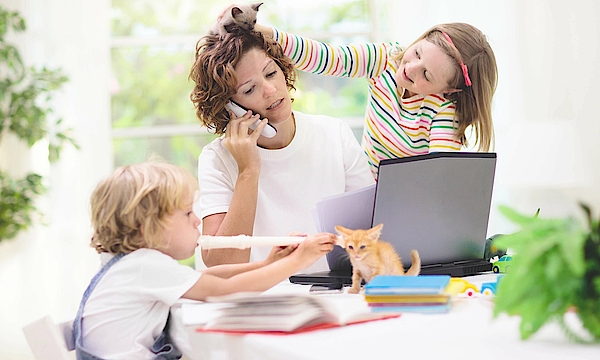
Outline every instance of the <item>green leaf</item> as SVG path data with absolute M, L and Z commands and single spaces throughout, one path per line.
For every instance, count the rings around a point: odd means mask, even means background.
M 0 40 L 4 41 L 4 37 L 10 29 L 16 32 L 24 31 L 26 27 L 24 19 L 16 12 L 12 12 L 5 10 L 0 4 Z
M 562 242 L 560 242 L 561 256 L 565 261 L 566 265 L 574 275 L 578 277 L 582 276 L 585 272 L 584 246 L 587 236 L 583 231 L 579 230 L 572 233 L 562 235 L 558 234 L 555 236 L 563 236 Z
M 555 280 L 559 278 L 561 274 L 564 270 L 564 263 L 561 258 L 562 257 L 557 256 L 553 256 L 547 258 L 545 269 L 548 279 L 553 280 Z
M 44 193 L 46 189 L 42 182 L 43 180 L 42 176 L 34 173 L 28 174 L 25 178 L 16 180 L 10 177 L 5 173 L 0 170 L 0 211 L 0 241 L 14 238 L 20 232 L 29 228 L 40 214 L 34 203 L 36 196 Z
M 526 216 L 521 214 L 516 211 L 515 210 L 503 205 L 500 205 L 499 208 L 500 212 L 511 221 L 520 225 L 524 225 L 529 223 L 533 221 L 537 218 L 537 215 L 531 216 Z
M 582 323 L 584 327 L 594 338 L 595 342 L 600 342 L 600 299 L 587 299 L 580 301 L 577 305 L 578 309 L 577 314 Z
M 590 229 L 592 228 L 592 224 L 593 224 L 591 208 L 586 204 L 580 202 L 579 205 L 583 210 L 586 216 Z

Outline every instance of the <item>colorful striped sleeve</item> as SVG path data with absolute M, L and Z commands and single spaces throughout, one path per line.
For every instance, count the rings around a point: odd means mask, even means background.
M 385 69 L 389 50 L 396 45 L 383 43 L 375 44 L 332 45 L 286 33 L 273 28 L 275 40 L 281 45 L 286 55 L 292 59 L 298 69 L 315 74 L 342 77 L 356 78 L 360 77 L 373 78 L 379 76 Z

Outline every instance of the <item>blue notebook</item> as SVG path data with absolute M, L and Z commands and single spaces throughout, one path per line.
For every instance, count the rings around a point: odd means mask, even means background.
M 370 308 L 372 312 L 377 313 L 408 313 L 406 312 L 415 313 L 436 314 L 443 313 L 447 313 L 450 309 L 450 303 L 432 306 L 409 306 L 387 307 L 376 307 Z
M 450 276 L 446 275 L 431 275 L 409 276 L 399 276 L 382 275 L 374 277 L 370 282 L 365 285 L 365 294 L 438 294 L 444 292 L 450 280 Z

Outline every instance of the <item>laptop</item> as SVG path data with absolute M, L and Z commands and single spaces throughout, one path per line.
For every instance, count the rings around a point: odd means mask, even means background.
M 379 173 L 372 203 L 363 203 L 371 213 L 370 227 L 383 222 L 381 239 L 391 243 L 401 257 L 406 268 L 410 267 L 410 253 L 412 249 L 418 249 L 422 264 L 421 274 L 431 274 L 457 276 L 468 276 L 491 270 L 491 263 L 484 256 L 496 163 L 496 153 L 448 152 L 440 152 L 403 158 L 382 160 L 379 166 Z M 336 283 L 351 284 L 351 267 L 342 268 L 338 266 L 337 270 L 295 275 L 289 278 L 292 283 L 307 284 L 325 284 Z M 331 252 L 327 257 L 333 270 L 331 259 Z M 335 252 L 346 252 L 337 246 Z M 324 230 L 334 232 L 333 228 Z

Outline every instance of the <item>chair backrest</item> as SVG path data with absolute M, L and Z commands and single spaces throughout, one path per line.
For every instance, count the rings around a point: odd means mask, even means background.
M 67 321 L 56 325 L 48 315 L 23 327 L 23 331 L 28 342 L 35 359 L 40 360 L 44 359 L 49 360 L 71 360 L 69 352 L 75 349 L 73 336 L 72 321 Z

